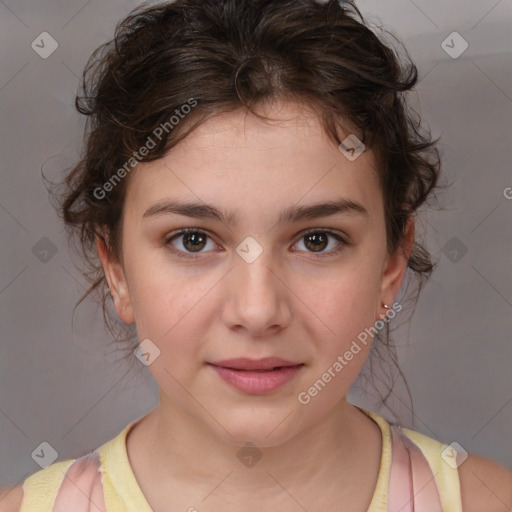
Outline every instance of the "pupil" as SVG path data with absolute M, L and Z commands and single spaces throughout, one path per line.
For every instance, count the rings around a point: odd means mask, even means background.
M 319 250 L 325 249 L 327 238 L 324 234 L 315 233 L 313 234 L 307 235 L 308 242 L 311 241 L 313 242 L 313 247 L 315 252 Z
M 191 234 L 185 234 L 184 240 L 184 244 L 187 249 L 188 250 L 195 251 L 202 248 L 200 244 L 204 244 L 204 238 L 201 234 L 195 233 Z M 192 246 L 189 246 L 188 242 L 191 242 Z

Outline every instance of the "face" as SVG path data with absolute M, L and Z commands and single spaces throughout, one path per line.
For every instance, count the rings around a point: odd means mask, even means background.
M 209 119 L 159 161 L 139 165 L 129 177 L 122 221 L 122 261 L 113 260 L 98 241 L 98 249 L 119 316 L 127 323 L 135 322 L 139 339 L 161 351 L 148 367 L 161 388 L 161 405 L 195 422 L 210 433 L 230 444 L 279 445 L 333 415 L 364 364 L 370 348 L 371 336 L 366 344 L 357 341 L 360 334 L 373 325 L 383 312 L 382 303 L 392 304 L 405 272 L 406 260 L 401 254 L 387 255 L 383 200 L 371 150 L 350 161 L 325 134 L 316 116 L 294 103 L 281 103 L 266 112 L 279 122 L 266 123 L 240 111 Z

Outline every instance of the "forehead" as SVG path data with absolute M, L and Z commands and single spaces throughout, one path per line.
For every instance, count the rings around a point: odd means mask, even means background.
M 328 137 L 316 113 L 300 104 L 287 102 L 275 104 L 262 113 L 273 120 L 263 120 L 243 110 L 216 115 L 203 123 L 159 160 L 137 165 L 129 179 L 126 202 L 138 211 L 157 201 L 169 198 L 177 198 L 224 205 L 239 210 L 246 208 L 255 213 L 254 203 L 268 210 L 275 210 L 278 205 L 312 202 L 344 196 L 361 203 L 378 206 L 381 201 L 378 177 L 372 152 L 366 151 L 353 161 L 349 160 Z M 351 132 L 340 130 L 340 138 L 345 138 Z

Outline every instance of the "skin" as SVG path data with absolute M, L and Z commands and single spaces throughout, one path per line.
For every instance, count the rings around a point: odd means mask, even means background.
M 348 511 L 368 510 L 374 492 L 381 456 L 381 438 L 379 426 L 346 400 L 346 394 L 360 371 L 371 348 L 369 343 L 305 406 L 296 397 L 319 379 L 365 328 L 370 327 L 384 314 L 383 303 L 392 304 L 403 280 L 415 228 L 411 219 L 407 226 L 404 250 L 387 255 L 383 203 L 371 150 L 350 162 L 327 137 L 314 114 L 296 103 L 278 103 L 265 112 L 280 122 L 269 124 L 240 111 L 211 118 L 159 161 L 137 166 L 129 178 L 122 222 L 122 253 L 119 261 L 98 238 L 98 251 L 119 317 L 127 323 L 135 323 L 140 340 L 150 339 L 161 352 L 148 368 L 160 386 L 160 405 L 136 423 L 127 438 L 127 453 L 136 479 L 153 510 L 222 511 L 299 510 L 332 510 L 335 502 Z M 294 379 L 269 395 L 259 396 L 240 392 L 222 381 L 207 363 L 225 358 L 277 356 L 306 364 Z M 508 512 L 512 504 L 512 479 L 509 471 L 489 460 L 471 455 L 459 470 L 464 511 Z M 167 199 L 211 204 L 222 210 L 238 210 L 239 225 L 166 213 L 145 217 L 144 212 L 157 203 Z M 361 204 L 369 214 L 346 213 L 278 224 L 279 213 L 291 206 L 333 201 L 342 197 Z M 185 237 L 169 240 L 181 228 L 197 228 L 210 236 L 195 260 L 177 256 L 179 249 L 186 254 Z M 350 243 L 336 253 L 339 242 L 331 236 L 319 256 L 302 232 L 313 228 L 341 233 Z M 248 235 L 256 239 L 264 251 L 254 262 L 248 264 L 235 251 Z M 252 469 L 244 466 L 235 454 L 247 441 L 257 446 L 263 457 Z M 21 499 L 18 487 L 8 499 Z

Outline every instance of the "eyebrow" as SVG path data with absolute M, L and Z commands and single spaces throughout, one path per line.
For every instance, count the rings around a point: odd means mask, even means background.
M 301 206 L 294 205 L 281 212 L 277 224 L 297 222 L 306 219 L 311 219 L 342 214 L 360 215 L 368 217 L 368 211 L 360 204 L 349 199 L 341 198 L 336 200 Z M 175 214 L 200 219 L 206 219 L 217 220 L 229 226 L 236 226 L 238 223 L 238 211 L 232 211 L 224 212 L 212 205 L 201 203 L 182 203 L 177 201 L 163 200 L 155 204 L 146 210 L 142 217 L 145 218 L 156 216 L 163 214 Z

